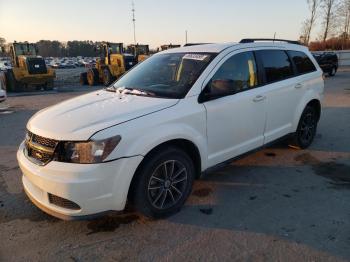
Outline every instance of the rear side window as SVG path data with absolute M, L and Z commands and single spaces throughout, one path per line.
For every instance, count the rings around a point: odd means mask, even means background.
M 260 51 L 256 51 L 262 61 L 263 67 L 265 71 L 266 79 L 266 83 L 270 83 L 282 80 L 293 76 L 293 70 L 291 62 L 288 56 L 285 51 L 279 50 L 264 50 Z
M 305 74 L 316 71 L 316 68 L 313 63 L 310 59 L 305 53 L 298 51 L 288 51 L 288 52 L 296 67 L 298 74 Z

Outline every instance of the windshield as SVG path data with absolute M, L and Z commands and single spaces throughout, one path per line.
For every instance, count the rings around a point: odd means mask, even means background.
M 36 53 L 35 46 L 32 44 L 14 44 L 16 55 L 36 55 Z
M 109 44 L 109 50 L 111 54 L 118 54 L 122 53 L 121 46 L 120 44 Z
M 152 93 L 159 97 L 176 98 L 183 98 L 187 93 L 203 71 L 210 62 L 214 58 L 215 54 L 209 53 L 173 53 L 169 54 L 158 54 L 149 58 L 134 68 L 120 79 L 114 83 L 113 87 L 118 88 L 137 89 L 145 92 Z

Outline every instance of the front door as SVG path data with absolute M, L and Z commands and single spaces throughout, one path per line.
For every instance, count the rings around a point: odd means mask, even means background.
M 263 145 L 264 139 L 264 130 L 266 115 L 266 98 L 261 90 L 258 86 L 257 68 L 255 58 L 253 52 L 242 52 L 228 57 L 219 67 L 209 82 L 212 83 L 216 80 L 223 82 L 232 84 L 233 94 L 203 103 L 206 109 L 207 119 L 208 160 L 208 168 Z

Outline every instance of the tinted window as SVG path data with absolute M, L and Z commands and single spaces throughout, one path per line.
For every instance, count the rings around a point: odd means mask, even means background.
M 257 75 L 257 71 L 255 59 L 253 52 L 245 52 L 233 56 L 226 61 L 218 70 L 213 77 L 211 81 L 222 81 L 222 83 L 230 85 L 230 88 L 232 88 L 233 93 L 237 92 L 257 86 L 258 82 Z
M 297 51 L 288 51 L 288 52 L 294 63 L 299 74 L 304 74 L 316 71 L 316 69 L 314 65 L 310 59 L 305 53 Z
M 265 70 L 266 78 L 267 83 L 269 83 L 285 79 L 290 77 L 293 76 L 293 72 L 292 65 L 286 52 L 279 50 L 266 50 L 262 51 L 257 51 L 257 52 L 262 60 L 263 66 Z

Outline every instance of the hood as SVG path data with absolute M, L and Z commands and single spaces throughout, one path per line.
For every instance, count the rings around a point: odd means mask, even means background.
M 175 105 L 179 101 L 176 99 L 168 99 L 139 96 L 127 94 L 121 94 L 102 90 L 94 92 L 71 99 L 42 110 L 35 114 L 28 122 L 27 127 L 32 133 L 45 137 L 58 140 L 68 140 L 76 141 L 89 139 L 95 133 L 103 129 L 158 111 Z

